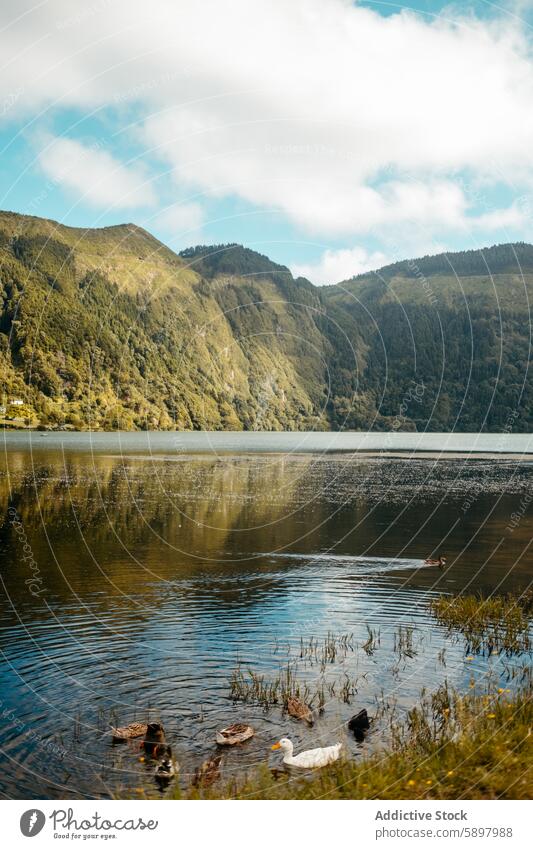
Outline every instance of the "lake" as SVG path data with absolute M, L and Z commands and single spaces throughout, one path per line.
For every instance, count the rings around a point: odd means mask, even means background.
M 109 725 L 148 717 L 161 720 L 180 766 L 180 780 L 186 785 L 198 764 L 215 752 L 215 730 L 237 720 L 253 724 L 257 734 L 244 746 L 224 753 L 223 776 L 239 775 L 258 762 L 280 763 L 269 748 L 284 733 L 306 748 L 342 740 L 353 758 L 380 744 L 379 722 L 365 741 L 357 742 L 346 731 L 346 720 L 364 706 L 374 715 L 384 701 L 396 704 L 400 713 L 415 703 L 423 685 L 430 689 L 445 680 L 462 690 L 489 674 L 508 682 L 511 667 L 523 659 L 467 654 L 463 640 L 451 637 L 429 612 L 428 602 L 440 594 L 467 590 L 485 593 L 521 589 L 530 585 L 533 520 L 533 436 L 504 434 L 402 434 L 158 433 L 112 434 L 15 432 L 3 434 L 0 468 L 2 610 L 0 624 L 0 716 L 3 756 L 0 789 L 8 798 L 78 798 L 117 795 L 159 796 L 151 763 L 141 762 L 136 746 L 111 744 Z M 273 678 L 288 666 L 310 693 L 325 692 L 324 710 L 311 729 L 282 714 L 282 709 L 232 701 L 229 681 L 237 668 Z M 312 646 L 329 639 L 338 647 L 334 661 L 322 666 Z M 424 558 L 441 551 L 448 557 L 444 571 L 424 564 Z M 398 647 L 402 632 L 410 647 L 407 652 Z

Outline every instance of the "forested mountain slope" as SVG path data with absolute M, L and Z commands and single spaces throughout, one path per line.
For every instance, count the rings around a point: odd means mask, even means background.
M 531 305 L 533 301 L 533 247 L 524 244 L 498 246 L 481 251 L 472 251 L 406 261 L 353 279 L 326 290 L 328 303 L 350 314 L 368 347 L 361 386 L 377 395 L 381 415 L 396 417 L 393 427 L 416 429 L 475 431 L 530 431 L 533 427 L 533 400 L 530 369 L 531 347 Z
M 89 230 L 64 227 L 54 221 L 0 212 L 0 401 L 10 419 L 23 416 L 28 423 L 80 428 L 251 429 L 255 430 L 352 428 L 457 430 L 529 430 L 533 425 L 528 371 L 530 334 L 529 301 L 533 293 L 533 248 L 525 244 L 403 262 L 332 287 L 318 288 L 260 254 L 238 245 L 200 246 L 177 255 L 144 230 L 132 224 Z
M 132 225 L 84 231 L 18 215 L 0 213 L 0 377 L 7 402 L 19 396 L 40 421 L 93 427 L 206 429 L 235 428 L 279 429 L 326 428 L 328 423 L 324 407 L 324 362 L 329 344 L 305 304 L 320 304 L 320 293 L 308 283 L 302 284 L 297 305 L 288 304 L 284 287 L 270 275 L 242 276 L 226 274 L 204 279 L 186 259 L 178 257 L 146 232 Z

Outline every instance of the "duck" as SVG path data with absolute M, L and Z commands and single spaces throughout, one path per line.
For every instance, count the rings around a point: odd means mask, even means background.
M 348 723 L 348 728 L 352 731 L 361 731 L 368 730 L 370 726 L 370 722 L 367 711 L 366 709 L 362 709 L 350 719 Z
M 255 732 L 252 727 L 243 723 L 235 723 L 235 724 L 216 732 L 216 742 L 220 745 L 234 745 L 243 742 L 253 736 Z
M 289 697 L 287 703 L 287 710 L 290 715 L 297 719 L 305 721 L 308 725 L 312 726 L 314 722 L 314 719 L 312 711 L 309 706 L 299 699 L 295 697 Z
M 443 555 L 439 555 L 438 559 L 433 559 L 429 558 L 423 561 L 425 565 L 436 566 L 441 569 L 443 569 L 446 563 L 446 559 Z
M 111 733 L 114 741 L 124 741 L 137 738 L 145 735 L 148 727 L 148 722 L 132 722 L 125 726 L 121 727 L 117 727 L 111 726 Z
M 158 722 L 152 722 L 147 724 L 146 730 L 142 744 L 142 747 L 149 757 L 156 757 L 159 749 L 159 753 L 166 744 L 164 729 L 162 725 Z
M 222 759 L 222 755 L 217 755 L 205 761 L 195 770 L 195 774 L 193 780 L 193 786 L 199 787 L 202 786 L 208 786 L 218 779 L 220 772 L 219 768 Z
M 167 783 L 175 774 L 177 769 L 179 769 L 179 765 L 174 763 L 172 759 L 172 751 L 170 746 L 167 746 L 164 754 L 155 770 L 155 777 L 158 782 Z
M 360 743 L 364 741 L 366 733 L 370 727 L 370 720 L 366 709 L 362 709 L 350 719 L 348 723 L 348 727 L 353 733 L 356 741 Z
M 342 743 L 338 743 L 328 747 L 318 748 L 304 751 L 295 756 L 293 754 L 294 747 L 292 741 L 288 738 L 282 738 L 270 748 L 273 750 L 281 749 L 283 753 L 283 763 L 289 766 L 307 769 L 321 768 L 338 760 L 342 747 Z

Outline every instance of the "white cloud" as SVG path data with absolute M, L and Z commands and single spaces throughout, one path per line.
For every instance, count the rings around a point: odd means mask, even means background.
M 201 205 L 196 203 L 183 203 L 176 204 L 165 209 L 154 218 L 150 223 L 156 225 L 170 234 L 177 237 L 191 231 L 198 231 L 202 225 L 204 220 L 204 215 Z
M 530 224 L 532 212 L 531 209 L 531 204 L 528 198 L 524 197 L 507 208 L 488 211 L 478 216 L 474 220 L 473 225 L 477 230 L 487 231 L 504 230 L 509 229 L 515 231 L 526 231 L 531 229 Z
M 108 152 L 97 145 L 88 146 L 72 139 L 62 138 L 48 139 L 38 157 L 39 164 L 48 177 L 62 186 L 79 194 L 87 203 L 100 207 L 132 208 L 153 204 L 155 200 L 154 192 L 145 174 L 138 168 L 129 168 L 121 164 Z
M 511 13 L 519 16 L 523 15 L 533 10 L 533 0 L 507 0 L 507 5 Z
M 275 209 L 307 232 L 335 236 L 381 232 L 408 223 L 425 235 L 493 225 L 506 210 L 493 210 L 483 219 L 455 180 L 459 172 L 488 185 L 505 182 L 510 188 L 533 182 L 533 67 L 529 44 L 515 17 L 492 20 L 425 18 L 405 11 L 385 18 L 348 0 L 182 0 L 177 4 L 168 0 L 100 0 L 76 13 L 70 0 L 60 0 L 31 9 L 29 1 L 4 0 L 0 16 L 4 91 L 20 93 L 7 116 L 72 106 L 87 110 L 106 107 L 118 127 L 131 120 L 134 103 L 136 122 L 128 131 L 171 167 L 176 183 L 215 197 L 235 196 L 256 206 Z M 93 197 L 99 191 L 71 185 Z
M 301 276 L 306 278 L 317 285 L 330 284 L 341 282 L 366 271 L 378 269 L 391 261 L 380 251 L 370 252 L 361 247 L 356 247 L 351 249 L 327 250 L 323 253 L 318 262 L 305 264 L 295 264 L 291 266 L 291 270 L 295 277 Z

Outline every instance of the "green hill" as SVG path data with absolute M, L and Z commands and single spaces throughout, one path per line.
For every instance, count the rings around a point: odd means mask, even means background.
M 195 271 L 206 279 L 211 280 L 217 277 L 230 276 L 243 278 L 252 276 L 256 277 L 262 274 L 281 281 L 287 278 L 293 278 L 290 270 L 286 267 L 275 263 L 265 256 L 235 243 L 207 246 L 200 245 L 183 250 L 180 255 Z
M 50 221 L 0 212 L 0 376 L 3 396 L 22 398 L 41 422 L 94 428 L 271 429 L 328 428 L 325 406 L 324 358 L 329 356 L 329 343 L 313 319 L 313 308 L 320 304 L 320 293 L 309 284 L 279 281 L 274 273 L 246 274 L 215 271 L 206 259 L 201 276 L 191 258 L 179 257 L 140 228 L 130 225 L 93 230 L 68 228 Z M 287 302 L 293 287 L 294 303 Z
M 503 273 L 518 273 L 533 270 L 533 246 L 526 243 L 513 243 L 493 246 L 479 250 L 470 250 L 426 256 L 415 259 L 408 259 L 385 266 L 370 275 L 362 274 L 340 285 L 346 285 L 376 275 L 383 279 L 401 276 L 413 279 L 421 275 L 434 276 L 455 276 L 466 277 L 485 276 Z
M 197 246 L 177 255 L 144 230 L 132 224 L 96 229 L 68 228 L 49 220 L 0 212 L 0 395 L 9 418 L 78 428 L 247 429 L 264 430 L 350 428 L 460 430 L 530 430 L 533 424 L 527 367 L 529 362 L 529 302 L 533 293 L 533 246 L 519 244 L 402 262 L 332 287 L 317 287 L 264 256 L 239 245 Z M 24 406 L 9 403 L 19 398 Z
M 328 303 L 347 313 L 358 328 L 368 349 L 360 387 L 375 394 L 381 413 L 394 428 L 438 431 L 455 429 L 461 431 L 530 431 L 533 427 L 533 400 L 529 370 L 531 351 L 531 305 L 533 298 L 533 246 L 520 243 L 496 246 L 482 251 L 469 251 L 405 261 L 350 280 L 326 290 Z

